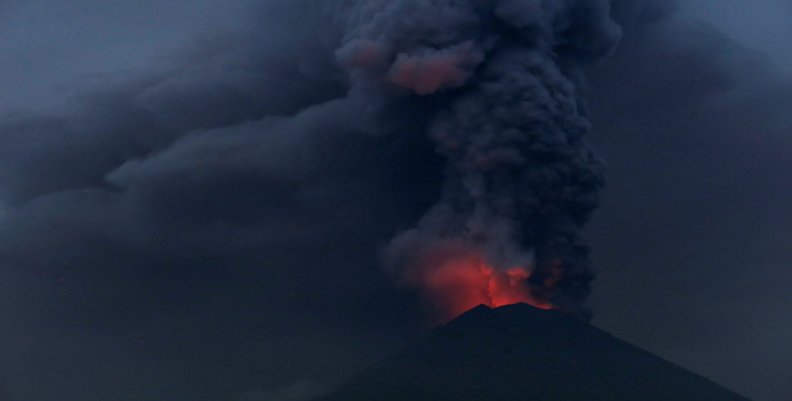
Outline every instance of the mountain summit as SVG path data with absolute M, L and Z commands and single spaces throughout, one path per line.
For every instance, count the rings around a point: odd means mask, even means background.
M 561 312 L 541 310 L 525 304 L 515 304 L 494 309 L 481 305 L 433 331 L 429 337 L 367 371 L 320 401 L 728 401 L 748 401 L 744 398 L 702 377 L 618 339 L 591 325 Z

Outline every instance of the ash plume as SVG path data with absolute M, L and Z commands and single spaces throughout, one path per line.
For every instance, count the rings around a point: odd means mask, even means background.
M 432 272 L 449 249 L 465 249 L 499 271 L 519 266 L 530 273 L 526 283 L 533 303 L 579 312 L 594 276 L 580 230 L 598 204 L 598 193 L 603 184 L 603 166 L 583 137 L 590 130 L 585 110 L 576 88 L 581 69 L 609 54 L 620 37 L 620 28 L 612 19 L 608 0 L 571 0 L 557 1 L 523 0 L 480 1 L 468 0 L 369 0 L 348 2 L 330 7 L 345 28 L 342 47 L 336 51 L 337 61 L 349 72 L 350 97 L 361 98 L 370 107 L 364 119 L 405 99 L 415 99 L 425 106 L 417 112 L 428 122 L 426 133 L 446 162 L 441 198 L 426 212 L 415 227 L 401 232 L 390 242 L 385 253 L 387 262 L 407 285 L 418 286 L 435 279 L 421 276 Z

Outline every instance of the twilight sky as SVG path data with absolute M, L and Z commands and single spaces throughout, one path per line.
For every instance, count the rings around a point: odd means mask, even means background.
M 175 400 L 304 401 L 426 330 L 415 294 L 395 286 L 381 266 L 380 250 L 394 233 L 413 223 L 436 198 L 442 163 L 422 138 L 361 135 L 354 115 L 339 101 L 347 89 L 331 53 L 339 32 L 305 1 L 254 0 L 170 2 L 159 0 L 0 0 L 0 263 L 0 401 Z M 607 185 L 586 233 L 598 273 L 590 300 L 596 325 L 759 401 L 786 401 L 792 397 L 792 320 L 788 316 L 792 306 L 792 181 L 792 55 L 786 39 L 792 35 L 792 6 L 785 0 L 686 0 L 675 9 L 663 1 L 619 1 L 625 37 L 613 56 L 591 70 L 584 92 L 594 126 L 591 141 L 608 166 Z M 420 121 L 377 121 L 388 131 L 420 127 Z M 326 126 L 327 116 L 339 116 L 337 124 Z

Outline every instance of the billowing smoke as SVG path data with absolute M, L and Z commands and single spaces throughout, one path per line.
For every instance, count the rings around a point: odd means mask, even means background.
M 341 48 L 336 51 L 337 61 L 350 73 L 350 97 L 362 99 L 369 107 L 364 121 L 382 111 L 392 112 L 390 105 L 410 99 L 421 102 L 420 116 L 427 121 L 427 133 L 446 162 L 441 198 L 423 216 L 415 227 L 400 232 L 386 248 L 387 262 L 405 284 L 422 289 L 442 315 L 450 315 L 479 303 L 497 304 L 518 301 L 579 312 L 593 276 L 587 249 L 579 232 L 598 202 L 598 192 L 603 184 L 603 167 L 584 138 L 590 127 L 575 84 L 582 68 L 610 53 L 620 36 L 620 28 L 612 19 L 608 0 L 511 0 L 489 1 L 461 0 L 359 0 L 331 6 L 346 30 Z

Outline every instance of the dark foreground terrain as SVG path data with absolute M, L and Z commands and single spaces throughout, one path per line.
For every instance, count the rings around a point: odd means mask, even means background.
M 372 368 L 321 401 L 615 401 L 744 401 L 748 400 L 702 377 L 618 339 L 584 322 L 557 311 L 543 311 L 522 303 L 493 309 L 481 305 L 432 332 L 425 340 Z

